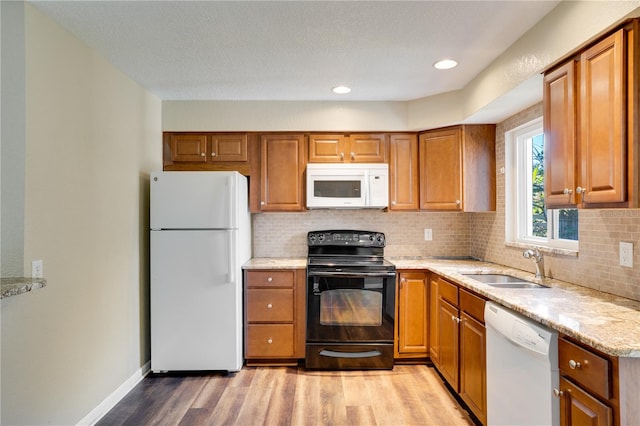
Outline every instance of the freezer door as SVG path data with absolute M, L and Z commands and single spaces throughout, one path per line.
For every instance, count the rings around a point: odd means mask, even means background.
M 242 296 L 240 267 L 235 260 L 237 231 L 169 231 L 151 231 L 151 367 L 153 371 L 204 370 L 217 370 L 238 371 L 242 366 Z
M 150 219 L 151 229 L 225 229 L 238 227 L 237 219 L 243 183 L 246 193 L 246 178 L 236 172 L 155 172 L 150 175 Z

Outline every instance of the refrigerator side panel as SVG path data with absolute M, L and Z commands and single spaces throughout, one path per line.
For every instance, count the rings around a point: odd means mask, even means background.
M 150 193 L 150 224 L 152 229 L 220 229 L 237 228 L 235 208 L 237 204 L 235 197 L 238 181 L 241 175 L 236 172 L 155 172 L 151 174 Z
M 151 367 L 152 371 L 215 370 L 240 371 L 242 365 L 242 321 L 241 276 L 234 254 L 238 231 L 186 230 L 151 231 Z

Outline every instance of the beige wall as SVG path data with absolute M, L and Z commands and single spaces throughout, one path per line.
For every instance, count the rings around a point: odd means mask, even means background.
M 148 280 L 148 172 L 161 167 L 161 103 L 36 9 L 25 6 L 26 61 L 26 131 L 24 264 L 29 271 L 31 259 L 43 259 L 47 287 L 31 293 L 2 300 L 2 419 L 1 424 L 75 424 L 142 367 L 149 359 Z
M 555 278 L 602 291 L 634 299 L 640 301 L 640 209 L 590 209 L 579 211 L 579 256 L 565 256 L 553 254 L 545 254 L 545 264 L 547 273 Z M 469 252 L 472 256 L 524 270 L 535 272 L 535 267 L 531 260 L 522 257 L 523 249 L 514 248 L 505 245 L 505 184 L 504 175 L 498 173 L 496 178 L 497 208 L 496 213 L 470 213 L 469 224 L 471 246 Z M 542 115 L 542 104 L 538 104 L 517 114 L 498 124 L 496 132 L 496 154 L 497 170 L 505 166 L 505 132 Z M 634 244 L 634 268 L 619 267 L 619 241 L 628 241 Z

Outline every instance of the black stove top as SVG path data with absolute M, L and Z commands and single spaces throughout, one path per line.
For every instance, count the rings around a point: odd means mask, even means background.
M 395 266 L 384 259 L 385 234 L 379 232 L 351 230 L 310 231 L 307 236 L 308 252 L 308 267 L 315 269 L 333 270 L 342 271 L 348 269 L 349 271 L 366 270 L 390 271 L 395 270 Z

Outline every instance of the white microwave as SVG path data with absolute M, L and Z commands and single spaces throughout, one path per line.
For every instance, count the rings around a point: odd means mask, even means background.
M 337 164 L 313 163 L 307 165 L 306 180 L 307 208 L 311 209 L 324 208 L 371 208 L 382 209 L 388 207 L 389 178 L 388 164 L 375 163 Z

